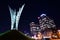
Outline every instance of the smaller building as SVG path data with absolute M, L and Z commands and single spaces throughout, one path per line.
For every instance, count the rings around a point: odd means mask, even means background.
M 36 22 L 32 22 L 31 21 L 30 26 L 31 35 L 37 35 L 37 33 L 41 31 L 40 28 L 40 26 L 36 24 L 34 23 Z

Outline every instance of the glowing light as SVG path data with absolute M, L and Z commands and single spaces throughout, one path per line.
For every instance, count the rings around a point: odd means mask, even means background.
M 60 39 L 60 31 L 59 29 L 57 33 L 59 37 Z
M 21 6 L 23 7 L 19 8 L 19 11 L 17 12 L 16 21 L 16 29 L 18 29 L 19 18 L 20 18 L 22 12 L 25 5 L 25 4 Z
M 37 38 L 35 34 L 34 36 L 31 37 L 36 40 L 37 40 Z
M 9 7 L 9 10 L 10 10 L 10 15 L 11 15 L 11 30 L 18 30 L 18 22 L 19 22 L 19 19 L 23 10 L 23 8 L 24 8 L 25 4 L 24 5 L 23 4 L 21 8 L 19 8 L 19 11 L 17 12 L 17 15 L 16 15 L 16 10 L 13 10 Z M 14 28 L 14 24 L 15 24 L 15 28 Z M 16 24 L 15 24 L 16 23 Z
M 41 17 L 46 16 L 46 14 L 42 14 L 40 15 Z

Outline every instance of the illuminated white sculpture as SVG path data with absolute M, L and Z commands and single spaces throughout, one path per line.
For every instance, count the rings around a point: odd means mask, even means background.
M 25 5 L 24 3 L 21 8 L 20 7 L 18 12 L 15 11 L 17 10 L 13 10 L 9 7 L 11 18 L 11 30 L 18 30 L 18 26 L 19 20 L 20 17 L 22 12 Z M 16 14 L 17 12 L 17 16 Z

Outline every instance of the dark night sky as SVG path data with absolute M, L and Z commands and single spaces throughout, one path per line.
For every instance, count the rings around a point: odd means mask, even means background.
M 40 0 L 4 0 L 6 1 L 2 0 L 0 2 L 0 33 L 3 32 L 8 31 L 6 30 L 10 30 L 10 24 L 11 26 L 10 22 L 11 24 L 10 20 L 11 22 L 9 10 L 8 8 L 8 4 L 12 9 L 16 9 L 18 12 L 19 7 L 21 7 L 25 2 L 25 6 L 22 13 L 19 23 L 19 30 L 23 32 L 24 30 L 28 32 L 29 32 L 29 23 L 33 21 L 37 23 L 38 21 L 37 17 L 41 15 L 40 14 L 44 13 L 48 15 L 46 16 L 52 17 L 50 18 L 54 19 L 55 23 L 57 26 L 58 27 L 60 27 L 60 2 L 58 1 L 53 1 L 49 0 L 51 1 L 44 0 L 38 1 Z

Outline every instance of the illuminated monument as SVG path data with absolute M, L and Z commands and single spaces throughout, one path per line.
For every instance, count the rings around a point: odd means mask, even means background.
M 17 10 L 12 10 L 9 6 L 9 9 L 11 17 L 11 30 L 18 30 L 18 25 L 21 14 L 25 5 L 24 3 L 21 8 L 20 7 L 18 12 L 15 11 Z M 17 16 L 16 14 L 17 12 Z

